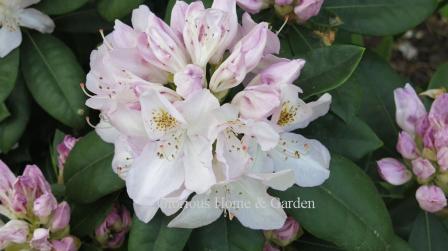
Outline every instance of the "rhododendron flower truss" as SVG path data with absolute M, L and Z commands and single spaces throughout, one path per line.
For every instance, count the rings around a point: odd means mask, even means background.
M 200 1 L 189 4 L 178 0 L 174 6 L 170 26 L 142 5 L 132 13 L 132 28 L 116 20 L 114 32 L 104 37 L 104 43 L 91 55 L 91 70 L 87 77 L 87 89 L 93 93 L 87 103 L 90 107 L 101 111 L 101 121 L 96 127 L 97 133 L 107 142 L 115 144 L 115 153 L 112 165 L 115 172 L 126 181 L 127 191 L 133 201 L 137 217 L 148 223 L 159 209 L 166 215 L 171 215 L 180 210 L 190 196 L 193 202 L 219 201 L 202 208 L 185 207 L 169 225 L 175 227 L 195 228 L 211 223 L 223 213 L 236 218 L 246 227 L 258 229 L 273 229 L 282 227 L 286 218 L 284 211 L 274 206 L 276 199 L 267 193 L 268 187 L 282 191 L 294 184 L 307 187 L 321 185 L 329 176 L 329 151 L 317 140 L 310 140 L 292 131 L 306 127 L 312 121 L 328 112 L 332 96 L 325 94 L 314 102 L 307 103 L 299 98 L 302 89 L 292 84 L 299 76 L 306 61 L 277 58 L 281 44 L 276 34 L 269 29 L 268 23 L 255 23 L 247 13 L 243 15 L 243 25 L 238 24 L 235 0 L 216 0 L 211 8 L 206 9 Z M 243 200 L 249 204 L 243 209 L 232 206 L 232 200 Z M 266 208 L 256 208 L 261 199 Z

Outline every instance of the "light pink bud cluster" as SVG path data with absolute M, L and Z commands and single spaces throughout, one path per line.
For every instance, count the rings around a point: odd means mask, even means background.
M 98 227 L 95 232 L 95 239 L 100 243 L 103 248 L 107 248 L 114 249 L 121 247 L 125 239 L 127 233 L 129 232 L 131 224 L 131 217 L 130 213 L 126 207 L 119 205 L 115 205 L 112 210 Z
M 438 212 L 447 206 L 447 200 L 445 195 L 448 191 L 448 182 L 447 178 L 448 172 L 448 94 L 437 95 L 428 114 L 425 107 L 413 88 L 408 83 L 404 88 L 400 88 L 394 91 L 396 110 L 396 119 L 397 123 L 403 131 L 399 135 L 396 149 L 401 155 L 407 166 L 398 160 L 391 158 L 386 158 L 378 161 L 379 172 L 381 177 L 389 183 L 395 185 L 401 185 L 408 182 L 414 175 L 421 186 L 416 193 L 416 198 L 421 208 L 429 212 Z
M 264 231 L 264 235 L 268 242 L 265 246 L 265 250 L 277 250 L 275 246 L 285 247 L 302 236 L 304 232 L 300 225 L 294 218 L 289 216 L 286 220 L 284 224 L 281 228 L 274 230 Z
M 69 135 L 65 135 L 62 141 L 57 147 L 58 159 L 58 165 L 61 170 L 62 170 L 69 155 L 71 151 L 74 147 L 78 140 L 79 139 Z
M 4 226 L 0 227 L 0 249 L 19 247 L 28 249 L 37 250 L 76 251 L 79 247 L 79 241 L 74 237 L 69 235 L 70 208 L 66 201 L 58 203 L 51 190 L 50 185 L 45 179 L 42 173 L 38 167 L 34 165 L 28 165 L 21 176 L 16 177 L 4 163 L 0 160 L 0 214 L 10 219 Z
M 287 16 L 291 18 L 299 23 L 304 23 L 310 19 L 318 14 L 325 0 L 274 0 L 276 1 L 268 0 L 238 0 L 237 2 L 241 8 L 250 13 L 257 13 L 273 4 L 278 14 L 282 16 Z

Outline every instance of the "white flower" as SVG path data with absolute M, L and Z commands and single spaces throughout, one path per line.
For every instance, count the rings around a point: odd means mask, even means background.
M 40 0 L 0 0 L 0 58 L 4 57 L 21 44 L 22 38 L 20 27 L 21 26 L 37 30 L 42 33 L 49 33 L 53 32 L 55 26 L 53 21 L 46 15 L 35 9 L 26 7 L 40 2 Z
M 141 96 L 141 111 L 143 122 L 149 141 L 138 158 L 134 162 L 127 176 L 126 183 L 129 196 L 139 205 L 151 205 L 177 190 L 184 185 L 188 190 L 200 193 L 207 191 L 216 181 L 212 168 L 212 146 L 214 139 L 209 137 L 210 131 L 214 123 L 213 112 L 219 108 L 219 102 L 207 89 L 193 95 L 187 100 L 172 104 L 164 97 L 155 91 L 149 91 Z

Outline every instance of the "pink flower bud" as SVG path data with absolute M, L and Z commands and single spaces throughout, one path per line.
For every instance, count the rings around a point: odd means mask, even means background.
M 399 88 L 394 91 L 395 102 L 396 106 L 396 120 L 398 125 L 405 131 L 412 135 L 415 134 L 416 128 L 416 124 L 419 119 L 427 114 L 424 106 L 422 102 L 410 84 L 406 84 L 405 88 Z
M 434 167 L 430 161 L 426 159 L 420 158 L 418 158 L 412 161 L 412 169 L 414 173 L 419 179 L 424 180 L 425 180 L 431 177 L 435 172 L 436 171 Z
M 52 194 L 45 193 L 35 200 L 33 206 L 33 213 L 37 216 L 42 218 L 47 217 L 48 217 L 57 206 L 57 202 L 55 198 Z
M 16 179 L 15 175 L 14 175 L 6 164 L 0 160 L 0 200 L 4 199 L 3 198 L 2 194 L 9 190 L 11 190 Z
M 202 68 L 193 64 L 189 64 L 182 72 L 179 72 L 174 75 L 174 82 L 176 85 L 176 92 L 184 98 L 188 98 L 190 96 L 203 89 L 205 81 L 205 74 Z
M 237 0 L 238 5 L 243 9 L 248 12 L 252 14 L 254 14 L 260 12 L 262 9 L 267 7 L 268 5 L 266 0 Z
M 69 135 L 66 135 L 61 143 L 57 146 L 58 158 L 58 164 L 61 169 L 64 165 L 69 155 L 69 154 L 75 145 L 78 140 L 78 139 Z
M 68 236 L 60 240 L 56 240 L 52 241 L 52 243 L 54 251 L 76 251 L 79 249 L 80 245 L 80 241 L 76 238 L 72 236 Z
M 404 131 L 403 131 L 401 132 L 400 132 L 396 148 L 399 153 L 404 157 L 402 158 L 410 159 L 414 159 L 418 157 L 416 144 L 414 140 L 410 134 Z
M 447 205 L 447 201 L 443 191 L 442 190 L 442 189 L 437 186 L 431 185 L 426 185 L 418 188 L 416 192 L 416 198 L 419 204 L 422 209 L 429 212 L 434 213 L 443 209 Z
M 448 169 L 448 147 L 442 147 L 437 153 L 437 161 L 439 165 L 441 170 L 443 171 L 447 171 Z
M 448 108 L 447 110 L 448 104 L 448 94 L 444 94 L 440 96 L 433 102 L 428 117 L 430 121 L 430 123 L 437 125 L 439 127 L 448 127 Z
M 293 3 L 293 0 L 275 0 L 275 4 L 278 5 L 289 5 Z
M 32 238 L 30 242 L 30 245 L 33 249 L 41 251 L 50 251 L 52 250 L 52 246 L 48 239 L 49 239 L 49 230 L 47 229 L 42 228 L 38 228 L 34 230 Z
M 288 245 L 299 238 L 302 234 L 303 236 L 303 231 L 300 227 L 299 223 L 293 218 L 292 217 L 288 217 L 285 222 L 281 229 L 266 231 L 264 233 L 266 238 L 270 241 L 280 246 L 284 247 Z
M 297 17 L 297 21 L 300 23 L 303 23 L 310 19 L 311 17 L 316 16 L 319 12 L 324 1 L 325 0 L 301 0 L 299 4 L 294 9 L 294 11 Z
M 220 65 L 211 78 L 210 83 L 210 89 L 214 92 L 221 92 L 236 86 L 242 82 L 248 73 L 254 69 L 260 61 L 263 55 L 266 46 L 268 26 L 267 23 L 259 23 L 245 36 L 237 43 L 229 57 Z
M 0 250 L 3 250 L 11 244 L 21 244 L 26 242 L 27 240 L 28 232 L 29 230 L 28 225 L 26 222 L 19 220 L 10 220 L 10 221 L 5 224 L 5 225 L 0 227 Z
M 447 126 L 436 131 L 434 135 L 434 146 L 439 149 L 444 147 L 448 147 L 448 126 Z
M 246 87 L 243 91 L 239 92 L 233 99 L 231 103 L 237 106 L 242 117 L 248 119 L 260 120 L 265 118 L 271 115 L 273 110 L 280 105 L 280 92 L 271 86 L 264 84 L 262 85 L 254 85 Z
M 402 163 L 395 159 L 391 158 L 385 158 L 377 162 L 378 166 L 378 170 L 381 177 L 386 181 L 391 184 L 396 185 L 401 185 L 409 181 L 412 177 L 412 173 L 408 170 L 406 168 Z
M 116 205 L 108 215 L 101 225 L 96 229 L 95 233 L 95 237 L 98 242 L 105 248 L 119 248 L 123 244 L 126 235 L 130 228 L 131 222 L 131 217 L 129 211 L 123 206 L 118 206 Z
M 69 225 L 70 219 L 70 207 L 68 203 L 64 201 L 60 203 L 54 211 L 52 217 L 50 221 L 50 228 L 52 232 L 55 232 L 64 229 Z
M 37 190 L 36 191 L 35 198 L 36 198 L 45 193 L 52 193 L 50 185 L 45 178 L 43 174 L 39 168 L 35 165 L 27 165 L 23 173 L 22 177 L 29 177 L 35 187 L 33 189 Z

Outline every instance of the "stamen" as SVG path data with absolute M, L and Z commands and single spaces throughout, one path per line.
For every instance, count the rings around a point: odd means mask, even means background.
M 87 123 L 91 128 L 96 129 L 96 127 L 97 126 L 93 125 L 93 123 L 91 123 L 90 119 L 88 116 L 85 118 Z
M 276 33 L 276 35 L 279 35 L 280 33 L 286 25 L 287 24 L 289 20 L 289 16 L 286 16 L 284 22 L 280 28 Z
M 111 50 L 113 49 L 113 48 L 110 43 L 109 43 L 105 37 L 103 29 L 100 29 L 99 32 L 101 36 L 103 39 L 104 45 L 105 43 L 107 47 Z
M 84 83 L 80 83 L 80 86 L 85 95 L 91 98 L 95 97 L 94 96 L 94 95 L 88 93 L 87 91 Z

